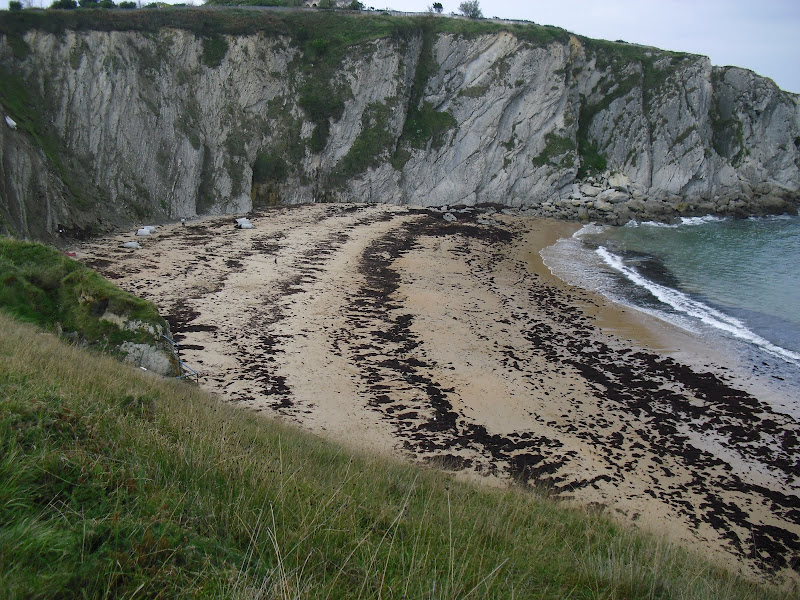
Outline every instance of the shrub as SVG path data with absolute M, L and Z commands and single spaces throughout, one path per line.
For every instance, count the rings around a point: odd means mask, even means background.
M 421 109 L 414 109 L 409 111 L 403 135 L 412 147 L 419 148 L 424 148 L 428 140 L 432 140 L 432 146 L 438 149 L 444 142 L 444 134 L 458 125 L 456 120 L 448 111 L 436 111 L 431 102 L 425 102 Z
M 546 145 L 540 154 L 532 159 L 534 166 L 542 166 L 565 154 L 575 150 L 575 143 L 571 138 L 559 136 L 550 131 L 545 136 Z
M 289 170 L 285 161 L 279 156 L 264 152 L 259 152 L 253 167 L 253 181 L 256 183 L 264 183 L 268 181 L 281 182 L 287 177 Z
M 203 45 L 202 62 L 210 68 L 218 67 L 222 62 L 228 50 L 228 43 L 222 36 L 215 36 L 203 38 Z
M 311 121 L 316 124 L 310 140 L 309 146 L 312 151 L 317 153 L 322 151 L 326 144 L 330 129 L 330 119 L 340 119 L 344 111 L 344 100 L 326 85 L 315 79 L 310 79 L 303 87 L 298 103 L 307 115 Z
M 20 60 L 24 60 L 29 55 L 31 51 L 30 47 L 24 39 L 16 35 L 8 35 L 6 39 L 12 51 L 14 57 Z

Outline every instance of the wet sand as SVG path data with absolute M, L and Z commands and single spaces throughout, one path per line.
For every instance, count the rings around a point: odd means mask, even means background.
M 457 213 L 458 221 L 448 224 L 440 212 L 389 206 L 312 205 L 274 209 L 249 216 L 256 229 L 234 230 L 231 216 L 161 227 L 135 251 L 120 247 L 130 234 L 105 237 L 76 247 L 80 259 L 126 289 L 155 302 L 169 321 L 184 360 L 202 373 L 202 385 L 227 401 L 295 423 L 308 430 L 372 452 L 384 452 L 441 468 L 493 485 L 532 483 L 561 499 L 601 508 L 612 516 L 691 547 L 746 575 L 798 581 L 800 538 L 800 484 L 797 479 L 800 425 L 753 394 L 753 386 L 724 375 L 725 369 L 702 360 L 681 360 L 697 349 L 689 337 L 559 282 L 542 264 L 538 251 L 578 228 L 573 224 L 499 214 Z

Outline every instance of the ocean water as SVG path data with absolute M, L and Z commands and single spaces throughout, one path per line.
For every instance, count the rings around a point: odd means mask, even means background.
M 569 283 L 601 293 L 613 301 L 645 312 L 676 325 L 710 341 L 739 367 L 772 383 L 784 398 L 790 413 L 800 414 L 800 216 L 776 216 L 750 219 L 702 218 L 685 218 L 679 224 L 631 223 L 621 227 L 587 225 L 570 238 L 563 239 L 541 252 L 543 260 L 554 274 Z

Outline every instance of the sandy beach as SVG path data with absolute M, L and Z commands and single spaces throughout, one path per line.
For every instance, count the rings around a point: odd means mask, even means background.
M 126 290 L 153 301 L 168 320 L 184 361 L 202 373 L 201 385 L 225 400 L 370 452 L 380 452 L 439 467 L 491 485 L 534 484 L 559 498 L 603 510 L 607 514 L 692 548 L 750 577 L 797 581 L 800 557 L 800 425 L 759 397 L 759 386 L 731 375 L 697 339 L 560 282 L 543 265 L 538 251 L 579 228 L 576 224 L 503 214 L 456 213 L 457 221 L 448 223 L 440 211 L 391 206 L 318 204 L 274 209 L 249 215 L 255 229 L 235 229 L 231 216 L 160 226 L 152 236 L 134 238 L 131 232 L 91 240 L 75 248 L 78 258 Z M 139 240 L 140 250 L 123 249 L 123 241 Z

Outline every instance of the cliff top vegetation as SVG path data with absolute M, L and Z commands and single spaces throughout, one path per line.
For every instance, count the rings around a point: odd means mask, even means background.
M 305 39 L 308 35 L 327 36 L 331 39 L 354 44 L 373 39 L 411 34 L 424 26 L 437 32 L 461 35 L 477 35 L 502 31 L 509 31 L 530 42 L 547 43 L 552 41 L 567 42 L 569 33 L 557 27 L 521 23 L 513 24 L 481 20 L 454 19 L 434 16 L 400 16 L 381 11 L 349 12 L 316 10 L 300 11 L 274 11 L 243 7 L 215 8 L 176 7 L 148 8 L 124 11 L 91 9 L 61 10 L 29 10 L 0 12 L 0 34 L 19 36 L 32 29 L 58 33 L 68 30 L 131 31 L 153 32 L 165 27 L 188 30 L 201 36 L 263 33 Z
M 28 53 L 22 36 L 29 30 L 39 30 L 56 33 L 67 31 L 130 31 L 155 32 L 163 28 L 187 30 L 205 38 L 226 35 L 266 34 L 286 36 L 302 47 L 320 40 L 325 41 L 327 53 L 334 54 L 350 46 L 382 38 L 405 39 L 422 34 L 449 34 L 468 37 L 504 32 L 511 33 L 521 40 L 541 46 L 555 42 L 568 44 L 571 34 L 562 28 L 526 22 L 515 22 L 480 19 L 451 18 L 439 15 L 401 15 L 387 11 L 271 10 L 263 7 L 263 0 L 253 0 L 257 6 L 248 7 L 246 2 L 237 2 L 237 6 L 227 6 L 224 1 L 216 0 L 218 6 L 202 7 L 168 6 L 145 8 L 134 10 L 107 10 L 97 9 L 0 11 L 0 34 L 6 34 L 16 57 L 23 58 Z M 675 60 L 693 56 L 619 41 L 613 42 L 577 36 L 591 54 L 602 55 L 601 64 L 627 63 L 633 61 L 652 63 L 655 54 Z M 270 6 L 295 6 L 293 0 L 269 1 Z
M 317 10 L 295 11 L 273 11 L 242 7 L 195 8 L 175 6 L 163 8 L 146 8 L 134 10 L 109 10 L 87 9 L 65 10 L 29 10 L 0 12 L 0 33 L 19 36 L 32 28 L 57 33 L 69 30 L 122 31 L 140 31 L 153 32 L 165 27 L 191 31 L 199 35 L 235 35 L 259 33 L 305 38 L 303 31 L 310 28 L 312 33 L 326 34 L 353 43 L 411 33 L 423 26 L 432 28 L 437 32 L 461 35 L 477 35 L 509 30 L 521 38 L 544 43 L 553 41 L 566 42 L 569 38 L 567 31 L 556 27 L 523 23 L 513 24 L 481 20 L 453 19 L 443 17 L 410 15 L 402 16 L 381 11 L 351 12 Z

